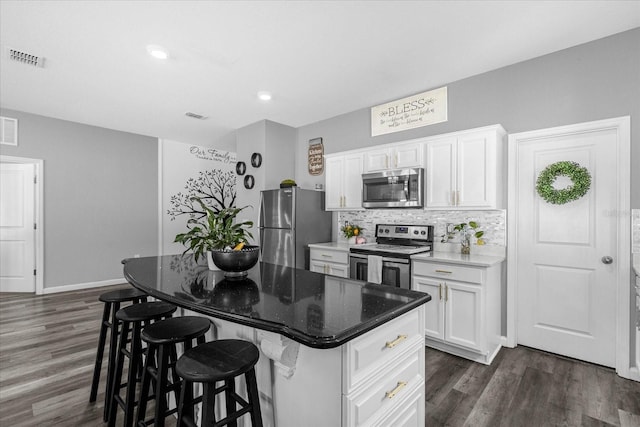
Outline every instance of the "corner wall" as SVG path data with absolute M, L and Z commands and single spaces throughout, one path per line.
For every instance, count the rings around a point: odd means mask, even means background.
M 448 86 L 448 122 L 371 138 L 369 107 L 299 128 L 296 157 L 296 180 L 302 188 L 314 188 L 315 184 L 324 182 L 324 175 L 314 177 L 307 173 L 307 154 L 308 140 L 322 136 L 326 154 L 474 128 L 487 125 L 500 124 L 510 133 L 519 132 L 623 116 L 631 116 L 631 165 L 640 165 L 640 48 L 640 27 L 632 30 L 455 82 L 443 82 L 441 86 Z M 633 166 L 631 176 L 631 208 L 640 208 L 640 168 Z M 427 87 L 417 87 L 410 93 L 398 93 L 397 99 L 431 89 Z
M 137 255 L 156 255 L 158 246 L 158 140 L 154 138 L 45 117 L 2 108 L 0 115 L 18 119 L 18 147 L 1 146 L 0 155 L 44 159 L 44 292 L 65 290 L 123 279 L 121 259 Z

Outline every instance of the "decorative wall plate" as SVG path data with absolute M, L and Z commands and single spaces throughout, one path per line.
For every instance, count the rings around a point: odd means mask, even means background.
M 247 189 L 251 189 L 254 187 L 255 181 L 254 177 L 251 175 L 246 175 L 244 179 L 244 187 Z
M 261 165 L 262 161 L 262 157 L 260 153 L 253 153 L 251 157 L 251 163 L 254 168 L 259 168 Z
M 244 162 L 240 161 L 236 163 L 236 173 L 241 176 L 245 174 L 246 170 L 246 165 Z

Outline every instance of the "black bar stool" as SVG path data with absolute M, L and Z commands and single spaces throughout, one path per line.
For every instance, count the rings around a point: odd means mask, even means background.
M 110 399 L 108 421 L 110 427 L 114 427 L 116 422 L 116 414 L 118 406 L 122 407 L 124 411 L 124 426 L 129 427 L 133 424 L 135 402 L 136 383 L 139 371 L 141 371 L 143 350 L 141 339 L 141 333 L 143 322 L 146 327 L 152 322 L 171 317 L 177 308 L 171 304 L 163 302 L 147 302 L 132 305 L 121 309 L 116 313 L 116 319 L 122 323 L 112 387 L 110 393 Z M 122 377 L 125 356 L 129 358 L 127 383 L 122 383 Z M 126 394 L 124 400 L 120 395 L 120 390 L 126 386 Z M 127 348 L 129 331 L 131 335 L 129 350 Z
M 236 426 L 238 418 L 249 412 L 253 427 L 262 427 L 262 421 L 255 370 L 255 366 L 259 358 L 258 348 L 250 342 L 239 340 L 230 339 L 228 340 L 218 340 L 199 345 L 187 351 L 181 356 L 176 364 L 176 372 L 184 381 L 180 397 L 178 416 L 178 426 L 195 426 L 194 415 L 194 405 L 202 401 L 202 427 Z M 215 395 L 225 391 L 226 415 L 221 421 L 216 421 L 214 411 Z M 235 391 L 235 377 L 244 374 L 247 388 L 248 402 L 238 395 Z M 193 386 L 194 382 L 203 383 L 203 396 L 193 399 Z M 222 386 L 216 388 L 217 381 L 225 381 Z M 237 404 L 241 407 L 238 411 Z
M 130 302 L 135 303 L 147 301 L 147 295 L 143 292 L 133 287 L 131 288 L 111 291 L 104 293 L 99 296 L 99 300 L 104 303 L 98 346 L 90 394 L 90 402 L 96 402 L 105 346 L 107 330 L 110 330 L 110 337 L 109 354 L 107 364 L 107 372 L 105 392 L 105 402 L 103 415 L 103 419 L 107 421 L 109 401 L 109 392 L 111 388 L 113 372 L 113 367 L 115 363 L 117 351 L 117 345 L 119 333 L 119 323 L 116 319 L 116 313 L 120 309 L 121 303 Z
M 166 417 L 177 412 L 177 408 L 168 410 L 166 396 L 168 392 L 173 392 L 177 404 L 180 392 L 181 381 L 175 371 L 175 364 L 177 360 L 176 344 L 183 343 L 185 352 L 193 347 L 193 339 L 199 344 L 205 343 L 205 333 L 209 330 L 211 323 L 207 318 L 192 316 L 183 316 L 160 321 L 144 328 L 141 335 L 143 341 L 147 342 L 147 349 L 137 416 L 137 424 L 142 427 L 152 424 L 157 427 L 164 427 Z M 151 399 L 155 399 L 155 417 L 145 421 L 147 402 Z M 150 396 L 148 392 L 153 379 L 155 394 Z M 169 384 L 168 372 L 170 368 L 172 372 L 172 380 Z M 157 357 L 157 366 L 154 364 Z

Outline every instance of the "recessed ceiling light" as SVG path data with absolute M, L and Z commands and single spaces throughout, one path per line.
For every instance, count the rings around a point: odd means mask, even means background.
M 148 45 L 147 47 L 147 51 L 149 54 L 155 58 L 164 60 L 168 58 L 169 56 L 168 51 L 164 48 L 162 46 L 156 45 Z
M 272 95 L 270 92 L 264 91 L 259 91 L 257 94 L 258 98 L 263 101 L 269 101 L 272 99 Z

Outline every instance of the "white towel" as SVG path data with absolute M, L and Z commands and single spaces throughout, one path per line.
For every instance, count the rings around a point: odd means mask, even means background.
M 367 276 L 367 281 L 373 283 L 380 284 L 382 281 L 382 256 L 372 255 L 368 255 Z

